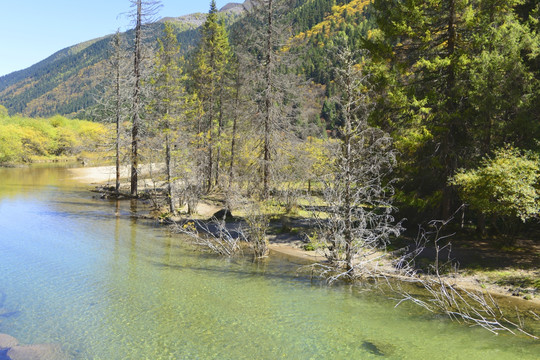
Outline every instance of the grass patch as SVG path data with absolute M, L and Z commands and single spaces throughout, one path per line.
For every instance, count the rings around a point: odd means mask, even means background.
M 538 292 L 540 289 L 540 278 L 527 275 L 514 275 L 510 274 L 508 275 L 502 276 L 496 279 L 495 283 L 502 286 L 518 287 L 523 289 L 532 288 Z

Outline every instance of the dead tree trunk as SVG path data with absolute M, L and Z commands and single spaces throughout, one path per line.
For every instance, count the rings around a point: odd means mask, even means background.
M 270 171 L 271 151 L 270 134 L 272 104 L 272 94 L 273 90 L 272 85 L 272 73 L 273 59 L 272 55 L 273 49 L 272 45 L 273 33 L 273 4 L 272 0 L 269 0 L 268 3 L 266 45 L 265 77 L 266 86 L 265 101 L 264 137 L 263 154 L 263 192 L 262 196 L 264 199 L 268 198 L 270 190 Z
M 233 116 L 233 122 L 231 140 L 231 155 L 229 170 L 229 175 L 228 192 L 230 193 L 234 179 L 234 171 L 236 144 L 237 128 L 239 115 L 240 95 L 241 82 L 240 73 L 240 66 L 236 69 L 235 94 Z
M 140 111 L 141 75 L 141 47 L 142 25 L 142 0 L 138 0 L 137 3 L 136 18 L 135 35 L 134 58 L 134 81 L 135 79 L 133 97 L 133 118 L 131 138 L 131 196 L 137 196 L 138 190 L 138 152 L 139 138 L 140 116 L 139 109 Z

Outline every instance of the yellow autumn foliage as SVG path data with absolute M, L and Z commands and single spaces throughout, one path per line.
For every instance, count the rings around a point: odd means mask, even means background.
M 4 114 L 0 119 L 0 163 L 10 163 L 31 162 L 33 157 L 50 157 L 68 155 L 75 155 L 81 151 L 94 149 L 98 144 L 103 143 L 103 139 L 107 132 L 106 127 L 102 124 L 81 120 L 73 120 L 60 116 L 56 116 L 46 119 L 37 119 L 18 116 L 8 116 Z
M 332 13 L 326 17 L 323 21 L 317 24 L 307 31 L 299 33 L 290 40 L 290 43 L 295 44 L 305 41 L 321 33 L 325 37 L 329 37 L 333 26 L 331 25 L 338 25 L 345 21 L 345 14 L 352 15 L 363 12 L 365 7 L 371 3 L 371 0 L 354 0 L 349 3 L 340 6 L 338 5 L 332 7 Z

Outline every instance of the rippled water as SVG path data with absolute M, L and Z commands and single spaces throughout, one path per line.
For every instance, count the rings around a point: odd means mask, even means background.
M 29 169 L 0 169 L 0 301 L 5 296 L 3 307 L 14 314 L 0 318 L 0 333 L 10 334 L 25 344 L 50 343 L 59 344 L 74 359 L 395 359 L 538 359 L 540 352 L 538 341 L 505 335 L 494 336 L 480 329 L 461 326 L 409 306 L 394 308 L 395 303 L 371 293 L 345 287 L 327 287 L 311 283 L 309 279 L 295 275 L 297 266 L 280 257 L 272 257 L 266 264 L 254 264 L 249 261 L 232 261 L 201 253 L 184 242 L 182 238 L 170 235 L 164 230 L 131 218 L 129 202 L 122 203 L 118 209 L 113 202 L 93 199 L 85 187 L 70 181 L 66 169 L 33 168 Z

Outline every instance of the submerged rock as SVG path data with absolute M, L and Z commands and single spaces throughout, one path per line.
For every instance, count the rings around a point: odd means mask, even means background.
M 13 347 L 7 352 L 7 356 L 12 360 L 67 360 L 68 356 L 63 352 L 59 345 L 49 344 L 37 344 L 39 345 L 15 346 Z
M 20 345 L 17 339 L 9 335 L 0 333 L 0 360 L 66 360 L 70 357 L 63 351 L 59 345 L 53 344 Z
M 372 342 L 370 341 L 363 341 L 362 346 L 364 349 L 372 354 L 379 356 L 386 356 L 385 352 L 378 346 Z
M 0 348 L 0 360 L 11 360 L 7 355 L 7 353 L 9 349 L 9 348 L 4 349 Z
M 0 349 L 5 348 L 10 348 L 19 344 L 18 340 L 15 338 L 9 335 L 0 333 Z
M 19 315 L 20 313 L 20 311 L 9 311 L 5 309 L 0 309 L 0 317 L 7 318 Z

